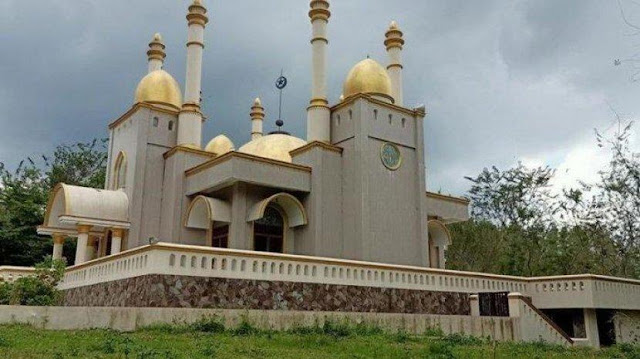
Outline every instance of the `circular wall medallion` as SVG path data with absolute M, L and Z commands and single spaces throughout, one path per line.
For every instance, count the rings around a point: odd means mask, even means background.
M 400 151 L 398 147 L 394 144 L 386 142 L 382 145 L 380 154 L 382 162 L 384 166 L 391 170 L 397 170 L 401 166 L 402 162 L 402 156 Z

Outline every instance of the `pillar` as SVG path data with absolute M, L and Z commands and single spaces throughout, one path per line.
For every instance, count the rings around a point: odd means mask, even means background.
M 121 229 L 112 229 L 111 248 L 111 255 L 116 254 L 121 252 L 122 241 L 123 235 L 123 230 Z
M 470 302 L 471 316 L 475 316 L 476 317 L 480 316 L 479 298 L 478 294 L 473 294 L 471 295 L 470 296 Z
M 177 139 L 178 145 L 200 148 L 203 116 L 200 107 L 202 66 L 202 58 L 204 46 L 204 30 L 208 20 L 206 14 L 207 10 L 202 4 L 201 0 L 194 0 L 187 15 L 188 25 L 187 60 L 186 69 L 184 102 L 178 118 L 178 135 Z
M 77 230 L 78 231 L 77 242 L 75 260 L 74 264 L 77 265 L 86 262 L 86 255 L 87 247 L 89 239 L 89 233 L 91 226 L 85 225 L 78 225 Z
M 86 249 L 85 261 L 89 261 L 97 258 L 97 254 L 98 254 L 97 250 L 98 238 L 90 235 L 87 242 Z
M 263 136 L 263 122 L 265 115 L 264 107 L 262 106 L 260 98 L 256 98 L 252 107 L 250 114 L 252 126 L 251 139 L 253 140 L 259 138 Z
M 66 237 L 62 234 L 57 233 L 53 234 L 53 248 L 52 259 L 55 260 L 62 260 L 63 252 L 63 246 L 65 238 Z
M 519 317 L 521 316 L 520 309 L 520 302 L 523 296 L 524 295 L 518 292 L 512 292 L 507 295 L 508 300 L 509 314 L 510 317 Z
M 166 57 L 165 48 L 161 35 L 157 32 L 149 44 L 149 50 L 147 51 L 148 59 L 148 72 L 150 72 L 162 69 L 165 57 Z
M 399 106 L 403 106 L 403 84 L 402 71 L 403 69 L 401 56 L 404 43 L 403 34 L 398 27 L 396 22 L 392 21 L 385 35 L 386 38 L 384 42 L 389 58 L 389 63 L 387 67 L 387 71 L 391 80 L 392 92 L 395 102 L 393 103 Z
M 314 141 L 319 141 L 330 142 L 330 109 L 328 105 L 327 86 L 327 50 L 328 44 L 327 31 L 328 21 L 330 17 L 329 4 L 328 0 L 311 0 L 309 15 L 312 26 L 312 36 L 311 40 L 312 50 L 312 87 L 310 105 L 307 110 L 307 139 L 309 142 Z
M 600 346 L 598 326 L 597 322 L 596 309 L 588 308 L 584 308 L 584 317 L 585 331 L 586 337 L 588 341 L 588 345 L 592 347 L 599 348 Z

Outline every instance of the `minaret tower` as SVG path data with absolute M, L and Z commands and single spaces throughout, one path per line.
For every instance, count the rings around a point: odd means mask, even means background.
M 401 55 L 404 43 L 403 34 L 395 21 L 392 21 L 385 35 L 386 38 L 384 42 L 389 58 L 389 62 L 387 69 L 391 82 L 392 88 L 392 95 L 394 98 L 396 106 L 404 106 L 403 99 L 403 85 L 402 72 L 403 68 Z
M 330 109 L 328 105 L 327 92 L 327 49 L 328 45 L 327 30 L 328 21 L 330 17 L 329 4 L 328 0 L 311 0 L 309 15 L 312 26 L 312 36 L 311 40 L 312 50 L 312 86 L 310 106 L 308 107 L 307 130 L 307 139 L 309 142 L 314 141 L 319 141 L 330 142 Z
M 251 108 L 251 112 L 250 114 L 252 125 L 251 140 L 257 139 L 263 136 L 263 122 L 265 115 L 264 107 L 262 106 L 260 98 L 256 98 Z
M 202 4 L 201 0 L 194 0 L 188 9 L 189 11 L 186 17 L 188 22 L 187 63 L 186 73 L 184 102 L 179 115 L 178 124 L 178 133 L 177 144 L 199 148 L 201 147 L 201 137 L 203 116 L 200 107 L 202 64 L 202 57 L 204 46 L 204 30 L 208 20 L 206 14 L 207 10 Z
M 150 73 L 157 70 L 161 70 L 163 66 L 164 60 L 166 58 L 165 47 L 160 33 L 156 33 L 153 38 L 149 45 L 149 50 L 147 51 L 148 59 L 148 72 Z

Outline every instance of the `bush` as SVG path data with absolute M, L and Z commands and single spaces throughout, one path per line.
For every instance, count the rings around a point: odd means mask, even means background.
M 0 304 L 36 306 L 49 306 L 61 304 L 61 294 L 56 287 L 64 274 L 65 262 L 58 260 L 53 261 L 49 256 L 44 261 L 36 265 L 34 275 L 20 278 L 11 283 L 5 283 L 0 285 Z
M 9 304 L 12 287 L 12 285 L 6 282 L 0 282 L 0 305 L 7 305 Z
M 202 332 L 213 333 L 221 333 L 225 331 L 225 326 L 219 318 L 214 316 L 212 317 L 204 317 L 195 322 L 190 325 L 190 328 L 196 331 Z
M 245 316 L 244 318 L 243 316 L 241 323 L 231 332 L 235 335 L 240 336 L 244 336 L 257 334 L 260 331 L 252 325 Z

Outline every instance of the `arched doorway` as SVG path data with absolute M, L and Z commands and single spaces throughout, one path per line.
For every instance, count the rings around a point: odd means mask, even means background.
M 258 251 L 269 252 L 282 253 L 284 246 L 284 233 L 285 223 L 281 210 L 272 205 L 268 205 L 265 210 L 263 217 L 254 221 L 254 250 Z
M 428 220 L 428 241 L 429 259 L 430 267 L 435 268 L 440 268 L 444 269 L 446 265 L 446 259 L 445 254 L 448 247 L 451 243 L 451 236 L 444 223 L 438 220 Z

